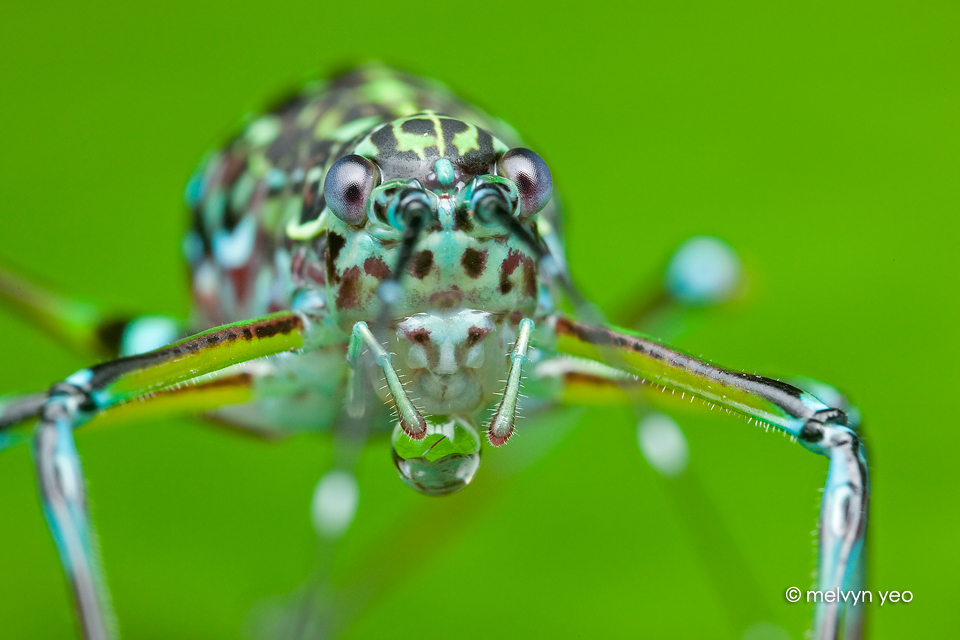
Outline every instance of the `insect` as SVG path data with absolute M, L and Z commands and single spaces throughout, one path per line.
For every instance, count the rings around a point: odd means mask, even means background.
M 571 402 L 589 396 L 636 404 L 646 394 L 668 392 L 768 424 L 831 460 L 820 521 L 819 589 L 852 589 L 862 581 L 869 482 L 863 443 L 841 404 L 773 379 L 724 369 L 656 342 L 632 330 L 613 327 L 577 292 L 564 259 L 561 218 L 549 168 L 507 126 L 463 102 L 439 84 L 372 64 L 306 89 L 249 123 L 239 135 L 203 161 L 185 190 L 192 223 L 183 247 L 191 271 L 194 311 L 187 323 L 151 316 L 116 321 L 31 286 L 10 273 L 0 273 L 0 295 L 79 347 L 112 355 L 111 359 L 72 374 L 43 393 L 5 397 L 0 403 L 0 429 L 6 431 L 37 417 L 31 438 L 43 509 L 72 591 L 81 632 L 89 640 L 115 637 L 103 574 L 93 554 L 83 475 L 72 432 L 91 421 L 120 420 L 134 410 L 160 415 L 203 413 L 260 435 L 322 430 L 347 443 L 391 427 L 392 456 L 401 481 L 421 494 L 440 496 L 465 488 L 478 472 L 483 439 L 496 448 L 511 440 L 523 393 L 544 402 Z M 349 453 L 318 483 L 312 516 L 321 535 L 338 536 L 348 526 L 358 499 Z M 862 617 L 856 608 L 820 601 L 813 626 L 816 638 L 859 637 Z

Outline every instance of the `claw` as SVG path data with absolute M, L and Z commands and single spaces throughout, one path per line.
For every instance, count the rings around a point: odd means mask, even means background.
M 427 434 L 427 423 L 423 416 L 417 411 L 413 422 L 401 414 L 400 425 L 403 430 L 411 439 L 418 440 L 422 440 Z

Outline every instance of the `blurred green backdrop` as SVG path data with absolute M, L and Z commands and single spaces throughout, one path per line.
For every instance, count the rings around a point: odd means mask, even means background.
M 957 3 L 683 3 L 422 3 L 94 2 L 67 4 L 37 1 L 7 4 L 0 27 L 0 120 L 2 124 L 0 257 L 69 292 L 122 309 L 185 315 L 188 301 L 178 243 L 185 219 L 179 194 L 195 163 L 248 113 L 300 79 L 372 57 L 436 78 L 515 126 L 547 160 L 566 203 L 570 260 L 581 287 L 606 309 L 622 308 L 689 234 L 717 233 L 740 251 L 750 271 L 750 292 L 742 302 L 706 314 L 677 335 L 676 345 L 729 366 L 780 376 L 803 372 L 848 391 L 865 415 L 873 478 L 868 588 L 912 590 L 913 603 L 869 607 L 871 638 L 954 636 L 960 617 L 954 581 L 958 571 L 956 381 L 958 159 L 960 92 Z M 743 637 L 723 603 L 744 577 L 732 576 L 729 588 L 711 581 L 687 527 L 659 478 L 639 457 L 631 412 L 614 408 L 543 420 L 529 431 L 564 435 L 547 453 L 512 474 L 509 450 L 523 451 L 523 434 L 504 451 L 489 452 L 474 487 L 441 502 L 417 496 L 395 479 L 385 439 L 368 446 L 359 471 L 362 495 L 358 518 L 333 563 L 334 580 L 362 606 L 343 636 L 445 638 Z M 125 638 L 239 638 L 262 603 L 289 594 L 311 570 L 315 549 L 307 514 L 310 495 L 331 454 L 327 440 L 305 437 L 267 445 L 184 419 L 79 433 L 92 506 L 121 629 Z M 763 599 L 756 613 L 799 639 L 809 624 L 811 607 L 784 601 L 787 586 L 809 587 L 815 558 L 812 537 L 827 461 L 734 418 L 681 414 L 699 479 Z M 40 512 L 27 447 L 0 452 L 0 637 L 63 638 L 75 633 L 66 587 Z M 0 391 L 39 389 L 85 364 L 10 314 L 0 313 Z

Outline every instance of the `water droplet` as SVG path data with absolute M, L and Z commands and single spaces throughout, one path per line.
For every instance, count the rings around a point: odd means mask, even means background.
M 434 422 L 428 417 L 427 436 L 418 441 L 411 439 L 397 423 L 392 435 L 392 457 L 400 477 L 407 486 L 425 495 L 440 496 L 456 492 L 471 482 L 479 467 L 481 440 L 473 425 L 461 418 L 441 418 L 442 422 Z

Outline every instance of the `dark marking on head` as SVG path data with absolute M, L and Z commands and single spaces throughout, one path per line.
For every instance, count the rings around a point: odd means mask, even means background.
M 432 120 L 424 118 L 415 118 L 404 121 L 401 125 L 401 132 L 417 135 L 437 135 L 436 128 Z
M 465 272 L 470 278 L 475 279 L 481 276 L 484 270 L 486 264 L 488 252 L 485 250 L 479 251 L 472 248 L 467 248 L 462 256 L 461 263 Z
M 459 307 L 463 304 L 464 297 L 462 292 L 458 287 L 454 286 L 449 289 L 432 294 L 429 299 L 430 305 L 434 308 L 440 310 L 455 309 Z
M 440 120 L 442 135 L 445 145 L 448 148 L 454 147 L 454 137 L 459 133 L 465 132 L 468 128 L 467 124 L 460 120 L 449 118 L 442 118 Z
M 389 279 L 391 274 L 390 269 L 384 260 L 379 257 L 369 257 L 364 262 L 364 272 L 368 275 L 372 276 L 380 280 L 384 280 Z
M 361 274 L 359 267 L 354 266 L 344 270 L 337 294 L 336 303 L 338 309 L 347 309 L 359 307 L 360 284 L 359 282 Z
M 467 233 L 471 232 L 474 226 L 473 221 L 466 207 L 458 207 L 455 212 L 455 229 Z
M 391 126 L 384 126 L 372 134 L 370 139 L 377 148 L 379 152 L 377 156 L 377 161 L 383 169 L 386 160 L 395 160 L 404 163 L 410 163 L 415 166 L 419 166 L 420 162 L 419 156 L 413 151 L 397 151 L 398 142 Z
M 536 264 L 532 259 L 525 257 L 523 261 L 523 265 L 524 271 L 523 275 L 524 291 L 524 295 L 528 297 L 536 297 L 538 285 L 537 280 L 537 271 Z
M 378 152 L 374 160 L 380 168 L 383 179 L 402 178 L 414 178 L 428 183 L 437 180 L 434 171 L 435 161 L 441 157 L 439 146 L 445 147 L 442 156 L 454 165 L 456 180 L 464 180 L 471 176 L 492 173 L 498 156 L 493 144 L 494 137 L 487 131 L 477 128 L 477 147 L 461 154 L 453 141 L 457 134 L 468 130 L 469 125 L 463 121 L 449 116 L 439 117 L 418 116 L 396 122 L 394 126 L 384 126 L 369 135 Z M 401 134 L 424 137 L 426 145 L 421 151 L 401 150 L 397 136 Z
M 432 251 L 428 250 L 422 250 L 412 255 L 408 268 L 408 272 L 414 277 L 421 280 L 427 276 L 432 268 L 434 259 Z
M 327 237 L 326 259 L 327 271 L 327 277 L 330 282 L 336 284 L 340 279 L 336 271 L 336 263 L 340 252 L 345 245 L 346 239 L 342 236 L 334 232 L 328 232 Z
M 406 332 L 405 337 L 412 342 L 419 345 L 427 345 L 430 341 L 430 335 L 429 331 L 422 327 L 412 331 Z
M 522 254 L 512 249 L 505 260 L 501 263 L 499 289 L 501 293 L 505 295 L 513 289 L 513 284 L 510 280 L 510 277 L 520 264 Z
M 489 332 L 489 330 L 481 327 L 471 326 L 467 333 L 466 347 L 473 347 L 484 339 Z
M 459 164 L 465 172 L 474 175 L 480 175 L 491 173 L 491 168 L 496 156 L 493 146 L 493 139 L 490 133 L 478 127 L 477 132 L 477 140 L 479 149 L 472 149 L 460 159 Z

